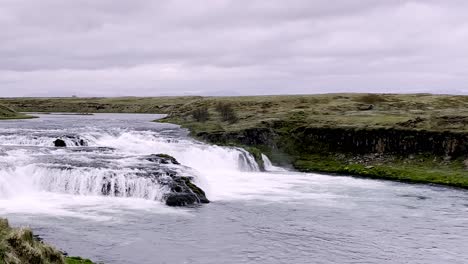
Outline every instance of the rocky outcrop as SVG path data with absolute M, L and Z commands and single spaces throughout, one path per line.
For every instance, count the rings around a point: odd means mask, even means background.
M 334 127 L 314 127 L 299 123 L 279 121 L 268 123 L 263 123 L 257 128 L 251 128 L 239 131 L 199 133 L 196 136 L 206 141 L 217 144 L 235 144 L 256 147 L 269 154 L 271 159 L 280 164 L 284 161 L 290 162 L 296 158 L 309 154 L 326 154 L 347 153 L 356 155 L 379 154 L 405 156 L 420 154 L 428 154 L 438 156 L 455 158 L 468 156 L 468 133 L 456 132 L 444 132 L 397 128 L 356 128 Z
M 180 163 L 173 157 L 169 155 L 165 154 L 153 154 L 145 158 L 147 160 L 152 162 L 156 162 L 160 164 L 173 164 L 180 165 Z
M 248 146 L 255 146 L 262 145 L 270 147 L 275 147 L 278 136 L 272 128 L 264 127 L 259 127 L 257 128 L 250 128 L 238 131 L 228 132 L 223 131 L 215 132 L 202 132 L 197 134 L 196 136 L 206 141 L 215 143 L 224 144 L 232 142 Z
M 65 141 L 61 139 L 56 139 L 53 143 L 55 147 L 65 147 L 67 146 Z
M 155 173 L 153 175 L 159 184 L 163 186 L 167 186 L 170 192 L 165 194 L 163 198 L 167 206 L 183 206 L 201 203 L 209 203 L 205 193 L 203 190 L 193 183 L 193 177 L 180 175 L 175 171 L 166 168 L 163 174 Z M 172 156 L 165 154 L 153 154 L 145 157 L 145 160 L 157 163 L 158 164 L 166 164 L 180 165 L 180 163 Z
M 74 146 L 80 147 L 84 146 L 88 146 L 88 143 L 83 139 L 78 136 L 74 135 L 64 135 L 59 138 L 56 139 L 53 143 L 55 147 L 67 147 L 67 145 L 64 139 L 67 139 L 72 142 L 71 145 Z
M 468 134 L 464 133 L 448 132 L 440 132 L 417 130 L 409 130 L 390 128 L 364 129 L 347 128 L 299 127 L 291 131 L 291 137 L 299 153 L 346 153 L 365 154 L 374 153 L 404 155 L 428 153 L 439 156 L 447 156 L 456 157 L 468 155 Z
M 193 176 L 193 170 L 180 164 L 174 157 L 164 154 L 151 154 L 153 155 L 124 157 L 133 160 L 119 165 L 117 170 L 114 161 L 120 158 L 113 156 L 107 157 L 103 159 L 96 158 L 91 163 L 71 160 L 67 160 L 66 157 L 56 158 L 47 157 L 48 164 L 43 166 L 52 172 L 47 177 L 59 177 L 68 183 L 54 185 L 55 189 L 67 193 L 76 193 L 76 190 L 83 190 L 86 194 L 99 195 L 118 197 L 129 197 L 160 201 L 165 203 L 170 206 L 182 206 L 209 202 L 204 191 L 195 184 L 195 177 Z M 68 172 L 78 170 L 81 181 L 68 180 L 69 176 Z
M 207 199 L 204 191 L 194 184 L 192 183 L 192 179 L 189 177 L 174 177 L 172 182 L 168 184 L 170 185 L 171 192 L 165 195 L 166 205 L 171 206 L 182 206 L 199 203 L 209 203 L 209 200 Z

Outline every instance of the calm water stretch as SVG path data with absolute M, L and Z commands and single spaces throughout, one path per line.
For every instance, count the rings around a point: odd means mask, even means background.
M 190 139 L 186 131 L 174 125 L 149 122 L 159 117 L 154 115 L 98 114 L 90 116 L 68 115 L 40 115 L 39 119 L 0 122 L 0 216 L 7 217 L 14 226 L 28 225 L 46 241 L 69 253 L 108 263 L 144 264 L 163 263 L 419 263 L 468 263 L 468 192 L 449 188 L 292 172 L 267 165 L 268 172 L 259 172 L 252 158 L 241 150 L 207 145 Z M 188 208 L 174 208 L 165 206 L 160 200 L 166 189 L 145 178 L 145 172 L 153 166 L 140 158 L 146 154 L 166 153 L 173 156 L 183 165 L 176 168 L 179 172 L 194 176 L 197 184 L 205 190 L 212 203 Z M 104 180 L 131 190 L 124 195 L 102 196 L 100 191 Z M 69 147 L 55 149 L 53 141 L 61 137 Z

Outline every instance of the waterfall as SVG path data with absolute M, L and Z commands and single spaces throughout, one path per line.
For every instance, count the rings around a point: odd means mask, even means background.
M 207 145 L 185 137 L 175 136 L 166 132 L 113 128 L 106 130 L 92 128 L 88 131 L 52 130 L 11 129 L 0 131 L 0 199 L 37 192 L 48 192 L 87 196 L 97 196 L 130 197 L 161 201 L 166 194 L 172 190 L 164 183 L 164 178 L 173 175 L 189 176 L 204 189 L 209 190 L 210 181 L 227 181 L 229 177 L 234 178 L 245 172 L 259 172 L 259 167 L 254 158 L 250 153 L 240 148 Z M 163 165 L 149 162 L 144 159 L 145 155 L 163 153 L 173 156 L 182 165 Z M 53 142 L 57 139 L 65 140 L 67 148 L 55 148 Z
M 286 171 L 286 170 L 280 167 L 274 166 L 270 160 L 266 155 L 262 154 L 261 155 L 262 159 L 264 163 L 264 167 L 266 171 L 273 172 L 282 172 Z

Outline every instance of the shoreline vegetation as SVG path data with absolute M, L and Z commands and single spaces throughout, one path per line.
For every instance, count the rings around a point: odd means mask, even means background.
M 32 231 L 28 228 L 12 228 L 6 219 L 0 219 L 0 263 L 17 264 L 32 263 L 55 264 L 93 264 L 93 262 L 87 259 L 83 259 L 79 257 L 68 257 L 58 250 L 44 243 L 41 239 L 34 235 Z
M 177 124 L 188 129 L 193 137 L 214 144 L 244 147 L 254 155 L 262 166 L 261 153 L 266 154 L 274 164 L 306 172 L 319 172 L 418 183 L 439 184 L 468 189 L 468 96 L 420 94 L 321 94 L 314 95 L 219 97 L 184 96 L 180 97 L 127 97 L 105 98 L 0 98 L 0 104 L 19 112 L 129 113 L 144 113 L 165 114 L 169 116 L 156 121 Z
M 0 104 L 0 120 L 19 119 L 25 119 L 36 118 L 33 116 L 21 113 L 19 113 L 15 111 L 10 108 Z

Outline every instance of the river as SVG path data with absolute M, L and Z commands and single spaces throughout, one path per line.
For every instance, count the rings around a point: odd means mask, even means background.
M 427 185 L 412 185 L 392 182 L 294 172 L 268 165 L 268 172 L 259 172 L 251 157 L 241 150 L 208 145 L 189 138 L 186 131 L 175 125 L 149 122 L 162 116 L 137 114 L 106 114 L 84 115 L 40 114 L 39 119 L 0 121 L 0 216 L 7 217 L 14 226 L 28 225 L 47 242 L 66 252 L 106 263 L 139 264 L 170 263 L 435 263 L 468 263 L 468 191 Z M 167 207 L 161 200 L 166 189 L 140 176 L 152 165 L 142 162 L 141 156 L 158 153 L 173 155 L 182 165 L 178 170 L 194 177 L 196 184 L 205 190 L 212 203 L 187 207 Z M 113 181 L 114 186 L 132 186 L 130 191 L 121 195 L 103 196 L 100 191 L 103 181 Z M 57 149 L 52 142 L 61 137 L 69 147 Z

